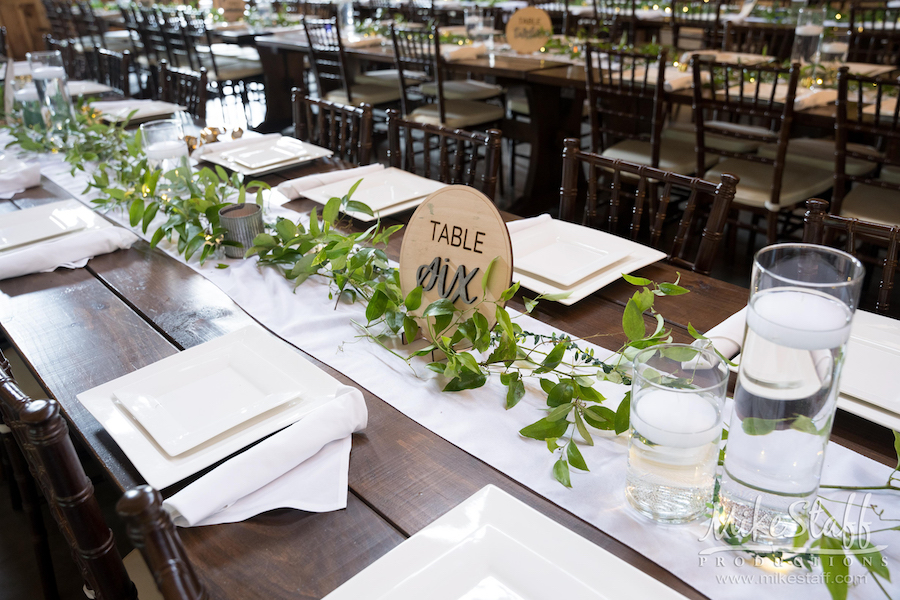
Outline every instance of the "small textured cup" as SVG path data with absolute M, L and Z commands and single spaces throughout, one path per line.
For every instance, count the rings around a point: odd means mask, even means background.
M 242 258 L 247 250 L 251 247 L 255 237 L 264 231 L 261 207 L 257 204 L 243 203 L 230 205 L 219 210 L 220 225 L 226 229 L 225 240 L 239 242 L 243 247 L 224 245 L 225 255 L 232 258 Z

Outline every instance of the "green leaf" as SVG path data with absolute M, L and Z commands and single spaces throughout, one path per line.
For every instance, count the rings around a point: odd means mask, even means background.
M 688 331 L 690 335 L 696 339 L 704 340 L 708 338 L 698 332 L 690 322 L 688 324 Z
M 326 204 L 322 212 L 322 216 L 323 222 L 328 223 L 329 225 L 333 224 L 338 214 L 341 203 L 341 198 L 331 198 Z
M 778 421 L 774 419 L 765 419 L 753 417 L 748 417 L 742 420 L 742 428 L 745 433 L 752 436 L 766 435 L 776 429 Z
M 569 343 L 568 341 L 563 341 L 558 343 L 544 359 L 539 368 L 535 369 L 534 374 L 540 374 L 549 372 L 556 368 L 561 362 L 564 356 L 565 351 Z
M 502 330 L 510 339 L 514 339 L 515 333 L 511 320 L 507 311 L 502 307 L 498 305 L 495 310 L 495 316 L 498 324 Z
M 583 415 L 584 419 L 589 424 L 598 429 L 605 430 L 614 430 L 615 426 L 616 414 L 609 408 L 601 406 L 592 406 L 584 408 Z
M 574 404 L 569 403 L 558 406 L 549 412 L 545 418 L 550 421 L 556 421 L 563 420 L 574 407 Z
M 165 235 L 165 230 L 162 228 L 156 230 L 151 238 L 150 243 L 151 248 L 155 248 L 162 239 Z
M 407 310 L 414 311 L 418 309 L 421 305 L 423 290 L 422 286 L 418 286 L 409 292 L 404 301 Z
M 574 394 L 574 389 L 572 383 L 568 381 L 555 384 L 548 394 L 547 402 L 548 406 L 555 407 L 571 402 Z
M 443 391 L 448 392 L 452 392 L 478 388 L 484 385 L 487 379 L 486 374 L 480 371 L 476 373 L 471 371 L 464 371 L 454 378 L 444 387 Z
M 566 452 L 568 461 L 571 466 L 584 471 L 589 471 L 582 455 L 574 442 L 570 441 L 566 447 Z
M 554 476 L 561 484 L 568 488 L 571 488 L 570 473 L 569 474 L 568 464 L 562 459 L 560 459 L 555 463 L 553 468 Z
M 346 203 L 345 211 L 350 212 L 355 212 L 365 214 L 369 216 L 374 217 L 374 212 L 367 204 L 357 201 L 351 200 Z
M 538 304 L 537 300 L 530 299 L 526 297 L 523 297 L 524 302 L 526 310 L 526 313 L 530 314 L 533 310 Z
M 593 446 L 594 444 L 592 437 L 587 429 L 583 420 L 581 416 L 577 410 L 575 413 L 575 420 L 576 428 L 584 441 L 590 446 Z M 586 468 L 583 470 L 587 470 Z
M 898 463 L 897 470 L 900 470 L 900 432 L 893 430 L 894 440 L 894 448 L 898 459 Z
M 486 268 L 482 277 L 481 285 L 483 291 L 487 289 L 489 285 L 490 277 L 493 271 L 494 266 L 499 259 L 499 257 L 494 257 Z
M 514 376 L 506 384 L 508 387 L 506 399 L 506 408 L 509 409 L 515 406 L 525 394 L 525 388 L 524 383 L 520 378 L 518 372 L 509 373 Z
M 834 554 L 826 554 L 820 555 L 820 560 L 825 577 L 825 583 L 830 593 L 833 600 L 846 600 L 848 591 L 848 582 L 849 566 L 844 563 L 844 553 L 836 553 Z M 843 550 L 842 540 L 826 536 L 821 537 L 821 548 L 829 550 Z
M 881 553 L 868 540 L 856 537 L 850 545 L 851 552 L 857 560 L 870 572 L 883 578 L 888 581 L 891 581 L 890 573 Z
M 259 246 L 270 249 L 275 247 L 279 245 L 277 241 L 271 234 L 263 233 L 256 236 L 253 241 L 253 246 Z
M 504 302 L 509 301 L 515 294 L 518 290 L 520 286 L 520 282 L 516 282 L 502 293 L 500 300 Z
M 185 260 L 189 261 L 191 257 L 200 247 L 204 245 L 205 241 L 205 235 L 201 232 L 191 239 L 184 250 Z
M 668 283 L 660 283 L 659 288 L 665 295 L 670 296 L 675 296 L 684 294 L 689 293 L 689 290 L 680 286 L 674 284 Z
M 215 268 L 218 269 L 225 269 L 229 267 L 229 265 L 221 263 L 218 263 Z
M 411 343 L 416 337 L 418 333 L 419 327 L 417 321 L 413 318 L 409 316 L 404 316 L 403 323 L 403 327 L 406 338 L 407 344 Z
M 140 198 L 136 198 L 131 204 L 129 208 L 129 222 L 132 227 L 136 227 L 141 221 L 144 211 L 144 201 Z
M 631 393 L 629 390 L 625 395 L 618 408 L 617 408 L 615 420 L 615 433 L 618 435 L 629 429 L 630 409 L 630 403 Z
M 791 423 L 791 429 L 813 435 L 818 435 L 819 431 L 810 417 L 803 415 L 798 415 Z
M 651 280 L 646 278 L 633 276 L 628 274 L 623 273 L 622 277 L 629 283 L 636 286 L 648 286 L 652 284 Z
M 688 362 L 696 358 L 700 351 L 698 348 L 681 346 L 663 348 L 660 352 L 662 356 L 677 362 Z
M 622 323 L 624 332 L 628 339 L 632 341 L 640 340 L 644 338 L 646 334 L 646 329 L 643 314 L 638 305 L 633 298 L 627 302 L 623 315 Z
M 142 220 L 142 230 L 145 234 L 149 226 L 158 211 L 159 205 L 157 202 L 152 202 L 145 208 Z
M 366 317 L 369 323 L 370 323 L 381 317 L 384 313 L 387 306 L 388 298 L 386 294 L 380 290 L 377 290 L 373 295 L 366 308 Z
M 532 439 L 545 440 L 549 438 L 558 438 L 565 434 L 569 424 L 566 420 L 556 421 L 551 421 L 546 418 L 542 418 L 536 422 L 521 429 L 519 433 L 524 436 Z
M 432 316 L 451 315 L 457 310 L 449 299 L 442 298 L 430 304 L 425 310 L 423 314 L 425 317 Z
M 545 393 L 549 394 L 554 387 L 558 383 L 551 380 L 544 378 L 540 378 L 540 385 L 542 389 Z

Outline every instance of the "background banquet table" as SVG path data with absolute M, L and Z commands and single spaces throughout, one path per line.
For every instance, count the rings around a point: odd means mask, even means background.
M 703 598 L 701 594 L 652 561 L 434 434 L 364 389 L 370 419 L 365 433 L 353 435 L 347 510 L 315 515 L 291 510 L 274 510 L 241 523 L 179 530 L 188 553 L 214 598 L 321 597 L 485 485 L 495 485 L 691 598 Z M 93 258 L 86 268 L 31 275 L 0 282 L 0 322 L 8 339 L 23 356 L 45 389 L 61 403 L 72 431 L 118 487 L 125 490 L 144 481 L 108 434 L 74 396 L 81 392 L 247 325 L 253 320 L 210 281 L 164 253 L 140 242 L 130 249 Z M 692 291 L 688 296 L 659 299 L 658 306 L 679 341 L 688 341 L 687 323 L 705 331 L 744 306 L 747 290 L 700 275 L 682 273 L 681 284 Z M 532 316 L 573 335 L 611 334 L 607 347 L 621 342 L 621 310 L 635 288 L 621 281 L 570 307 L 543 302 Z M 891 432 L 842 413 L 832 439 L 885 464 L 893 463 Z M 71 197 L 66 191 L 45 179 L 43 184 L 0 204 L 0 212 L 14 211 Z M 327 158 L 265 178 L 269 183 L 348 165 Z M 677 269 L 659 262 L 636 273 L 660 281 L 673 281 Z M 349 378 L 310 357 L 313 362 L 345 384 L 355 385 Z M 307 213 L 314 204 L 300 199 L 286 206 Z M 397 258 L 401 235 L 392 241 L 387 254 Z M 622 482 L 610 482 L 610 490 L 619 493 Z M 408 212 L 387 223 L 405 222 Z M 521 310 L 521 294 L 511 304 Z M 182 485 L 163 490 L 168 497 Z

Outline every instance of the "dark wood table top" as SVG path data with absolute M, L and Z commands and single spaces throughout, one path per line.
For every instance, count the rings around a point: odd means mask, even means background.
M 240 523 L 178 530 L 191 559 L 214 598 L 320 598 L 487 484 L 493 484 L 692 599 L 704 597 L 662 567 L 416 423 L 363 388 L 369 412 L 368 429 L 354 436 L 350 465 L 348 509 L 315 515 L 293 510 L 274 510 Z M 124 490 L 144 481 L 111 438 L 76 398 L 76 394 L 244 326 L 253 319 L 209 281 L 172 258 L 140 241 L 132 248 L 93 258 L 84 269 L 65 269 L 0 281 L 0 326 L 48 393 L 60 402 L 75 438 L 81 441 L 115 484 Z M 677 340 L 688 340 L 687 321 L 704 331 L 745 305 L 747 290 L 700 275 L 682 273 L 681 283 L 693 292 L 686 296 L 659 299 L 658 309 L 666 316 Z M 616 344 L 623 307 L 635 289 L 621 280 L 573 306 L 544 302 L 532 313 L 536 318 L 578 336 L 612 332 Z M 884 442 L 885 429 L 840 416 L 833 435 L 835 440 L 889 465 L 893 440 Z M 70 197 L 66 191 L 45 180 L 43 185 L 0 203 L 0 211 L 16 210 Z M 331 159 L 324 159 L 265 178 L 273 185 L 286 178 L 348 166 Z M 660 281 L 673 281 L 677 270 L 662 262 L 641 269 L 638 274 Z M 311 361 L 347 385 L 356 385 L 348 377 L 307 356 Z M 309 211 L 314 204 L 302 199 L 286 205 L 300 212 Z M 388 254 L 398 257 L 400 235 L 391 242 Z M 403 223 L 411 213 L 405 213 L 390 220 Z M 511 305 L 522 310 L 520 296 Z

